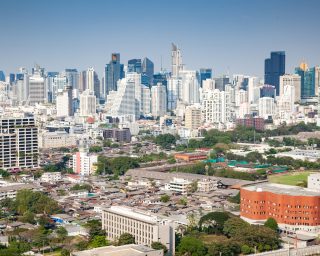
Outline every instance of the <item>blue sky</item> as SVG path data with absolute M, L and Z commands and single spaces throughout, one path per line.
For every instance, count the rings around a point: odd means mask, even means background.
M 212 67 L 215 75 L 239 73 L 262 76 L 265 58 L 274 50 L 285 50 L 287 58 L 286 72 L 290 73 L 304 58 L 311 66 L 320 64 L 320 1 L 316 0 L 297 1 L 293 0 L 185 0 L 50 0 L 0 0 L 0 70 L 7 72 L 16 72 L 21 65 L 30 69 L 36 62 L 50 71 L 60 71 L 66 68 L 77 68 L 82 71 L 91 65 L 101 75 L 105 64 L 109 61 L 112 52 L 120 52 L 122 63 L 131 58 L 148 57 L 155 62 L 156 69 L 160 69 L 161 56 L 164 68 L 170 69 L 171 42 L 178 44 L 182 51 L 184 63 L 188 69 L 197 69 L 203 67 Z

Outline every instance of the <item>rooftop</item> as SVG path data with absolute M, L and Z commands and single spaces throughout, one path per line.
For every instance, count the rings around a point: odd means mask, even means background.
M 261 183 L 253 185 L 245 186 L 241 188 L 247 190 L 252 191 L 263 192 L 265 191 L 274 193 L 279 194 L 289 195 L 298 196 L 320 196 L 320 191 L 319 191 L 312 189 L 305 188 L 297 186 L 284 185 L 282 184 L 269 183 L 265 182 L 267 183 Z

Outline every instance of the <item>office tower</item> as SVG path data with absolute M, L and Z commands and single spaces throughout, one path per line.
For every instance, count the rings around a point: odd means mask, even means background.
M 156 117 L 160 117 L 165 115 L 167 111 L 167 98 L 166 87 L 163 85 L 159 83 L 158 84 L 151 87 L 151 95 L 152 109 L 151 107 L 152 112 L 152 116 Z
M 157 73 L 153 75 L 153 84 L 155 85 L 159 83 L 160 83 L 165 86 L 167 86 L 168 80 L 169 75 L 166 73 Z
M 175 78 L 179 77 L 180 74 L 178 73 L 183 70 L 183 66 L 181 52 L 179 48 L 174 44 L 172 42 L 172 55 L 171 53 L 172 61 L 172 71 L 171 76 Z
M 48 102 L 51 103 L 53 102 L 56 95 L 53 94 L 56 94 L 56 85 L 54 83 L 54 78 L 58 76 L 59 76 L 59 72 L 47 72 L 46 77 L 46 86 L 48 94 Z
M 129 79 L 127 76 L 118 81 L 118 85 L 117 86 L 118 90 L 116 91 L 110 91 L 110 92 L 107 96 L 106 106 L 106 110 L 107 114 L 112 116 L 131 115 L 135 117 L 137 113 L 136 108 L 135 92 L 136 88 L 135 87 L 135 80 L 133 79 Z
M 168 110 L 172 111 L 176 109 L 177 105 L 178 102 L 182 100 L 182 82 L 181 78 L 170 78 L 168 79 L 167 94 Z
M 67 85 L 71 87 L 73 89 L 79 89 L 79 74 L 77 70 L 78 69 L 65 69 L 65 71 L 64 72 L 67 79 Z
M 258 108 L 259 114 L 259 116 L 264 118 L 265 119 L 269 119 L 267 118 L 272 117 L 275 115 L 276 109 L 275 102 L 274 98 L 268 97 L 261 97 L 263 98 L 259 98 Z
M 187 104 L 192 104 L 201 102 L 200 101 L 200 94 L 199 87 L 200 89 L 199 83 L 197 77 L 196 71 L 192 71 L 182 70 L 184 71 L 180 71 L 180 75 L 182 82 L 182 101 Z
M 283 51 L 277 51 L 275 52 L 271 52 L 271 54 L 270 58 L 266 59 L 265 60 L 265 79 L 264 83 L 267 84 L 275 86 L 276 90 L 276 95 L 278 96 L 280 91 L 279 88 L 279 77 L 285 74 L 285 52 Z
M 27 100 L 29 104 L 33 105 L 37 103 L 42 103 L 47 101 L 47 92 L 46 88 L 45 79 L 43 75 L 42 77 L 43 69 L 38 66 L 36 66 L 33 70 L 33 75 L 29 77 L 29 91 L 28 100 Z
M 290 84 L 285 84 L 282 89 L 282 92 L 277 101 L 278 113 L 278 118 L 285 121 L 289 121 L 293 116 L 294 111 L 295 113 L 295 108 L 294 103 L 296 98 L 295 95 L 295 86 Z
M 235 111 L 234 109 L 235 107 L 232 101 L 232 92 L 229 88 L 225 91 L 221 91 L 217 89 L 213 90 L 207 91 L 203 94 L 202 106 L 203 110 L 203 118 L 206 123 L 215 124 L 225 124 L 229 122 L 234 122 L 235 117 L 234 115 Z
M 34 168 L 39 166 L 39 162 L 38 137 L 38 129 L 35 124 L 34 117 L 23 117 L 19 118 L 7 117 L 2 117 L 0 120 L 0 168 L 12 170 L 16 169 L 25 168 Z
M 141 74 L 142 72 L 142 64 L 141 59 L 130 59 L 132 60 L 128 60 L 128 63 L 127 72 L 135 72 Z
M 96 98 L 93 91 L 86 89 L 80 96 L 80 116 L 85 117 L 92 116 L 96 114 Z
M 221 76 L 223 77 L 214 78 L 215 82 L 215 88 L 221 90 L 219 91 L 223 91 L 225 90 L 225 86 L 228 84 L 230 84 L 230 80 L 229 77 L 225 76 Z
M 81 73 L 80 71 L 79 78 L 79 92 L 81 93 L 87 89 L 87 71 L 82 71 Z
M 168 250 L 168 255 L 171 256 L 175 254 L 175 239 L 174 222 L 166 217 L 164 217 L 139 210 L 122 206 L 112 206 L 108 208 L 103 208 L 102 213 L 102 229 L 106 231 L 107 239 L 113 241 L 117 241 L 121 234 L 125 233 L 129 233 L 133 235 L 137 244 L 143 244 L 151 247 L 152 242 L 160 242 L 165 245 Z M 146 256 L 146 253 L 142 254 Z
M 255 103 L 256 103 L 260 96 L 261 95 L 257 95 L 256 91 L 259 90 L 260 92 L 259 85 L 259 79 L 256 77 L 249 77 L 248 80 L 248 84 L 247 88 L 248 94 L 248 101 L 250 104 Z
M 45 69 L 40 67 L 38 64 L 35 64 L 35 67 L 32 68 L 32 75 L 36 74 L 34 73 L 40 74 L 41 77 L 44 77 L 45 75 Z
M 320 83 L 319 79 L 320 75 L 320 67 L 318 67 L 308 68 L 308 67 L 306 63 L 301 63 L 300 67 L 299 67 L 295 69 L 295 73 L 301 76 L 301 97 L 302 99 L 306 99 L 314 97 L 318 95 L 319 95 L 319 87 Z
M 260 97 L 270 97 L 275 98 L 276 91 L 275 93 L 275 87 L 271 85 L 265 85 L 267 84 L 263 85 L 260 89 Z
M 151 114 L 151 91 L 149 87 L 144 85 L 141 85 L 141 115 L 145 116 Z
M 87 82 L 87 89 L 91 91 L 91 92 L 95 92 L 94 87 L 94 72 L 95 72 L 93 68 L 91 67 L 92 68 L 88 68 L 86 76 Z
M 28 98 L 29 94 L 29 77 L 26 71 L 23 72 L 25 73 L 20 73 L 15 82 L 16 92 L 16 99 L 18 103 L 22 104 L 26 102 Z
M 191 106 L 187 106 L 185 112 L 185 127 L 191 130 L 199 128 L 201 125 L 201 114 L 202 110 L 201 110 L 200 106 L 193 105 Z
M 4 72 L 1 70 L 0 71 L 0 81 L 5 82 L 6 79 L 5 76 Z
M 105 95 L 108 95 L 110 91 L 116 91 L 117 89 L 117 81 L 122 78 L 124 77 L 124 73 L 123 66 L 124 65 L 120 64 L 120 54 L 118 53 L 113 53 L 111 56 L 111 60 L 105 67 Z
M 301 99 L 301 76 L 297 74 L 286 74 L 282 76 L 280 76 L 280 81 L 279 86 L 280 88 L 279 95 L 282 96 L 284 92 L 284 86 L 288 85 L 292 85 L 293 86 L 295 91 L 295 95 L 294 102 L 299 102 Z
M 141 82 L 144 84 L 150 86 L 153 85 L 154 66 L 154 64 L 151 60 L 146 57 L 143 59 L 142 66 L 142 74 L 146 76 L 148 78 Z M 147 83 L 144 83 L 145 82 Z
M 9 75 L 9 81 L 7 81 L 11 84 L 15 81 L 16 77 L 15 79 L 15 74 L 11 73 Z
M 200 86 L 203 87 L 203 81 L 207 79 L 211 79 L 212 77 L 212 69 L 208 68 L 201 68 L 200 71 Z
M 57 117 L 68 117 L 73 115 L 72 100 L 72 87 L 70 86 L 66 86 L 64 90 L 60 92 L 58 92 L 58 94 L 56 98 L 56 105 L 57 113 Z

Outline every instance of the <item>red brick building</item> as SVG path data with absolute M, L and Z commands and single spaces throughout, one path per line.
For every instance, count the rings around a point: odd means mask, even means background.
M 278 223 L 280 229 L 286 232 L 293 233 L 299 231 L 303 231 L 313 233 L 320 233 L 320 191 L 313 190 L 300 187 L 268 183 L 260 183 L 253 185 L 245 186 L 241 188 L 240 193 L 241 200 L 240 203 L 240 214 L 242 218 L 251 223 L 262 223 L 270 217 L 274 218 Z

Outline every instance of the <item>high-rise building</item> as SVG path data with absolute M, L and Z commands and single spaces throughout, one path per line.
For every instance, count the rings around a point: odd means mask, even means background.
M 120 63 L 120 54 L 118 53 L 112 53 L 111 57 L 111 61 L 105 66 L 105 90 L 104 95 L 108 95 L 110 91 L 116 91 L 117 89 L 117 84 L 118 80 L 124 77 L 124 69 L 123 71 L 124 66 L 121 64 Z
M 165 115 L 167 111 L 167 98 L 166 87 L 163 85 L 159 83 L 158 84 L 151 87 L 151 92 L 152 112 L 152 116 L 156 117 L 160 117 Z
M 151 91 L 149 87 L 144 85 L 141 85 L 141 115 L 145 116 L 151 114 Z
M 208 68 L 201 68 L 200 71 L 200 86 L 203 87 L 203 81 L 207 79 L 211 79 L 212 77 L 212 69 Z
M 142 72 L 142 64 L 141 59 L 130 59 L 132 60 L 128 60 L 127 72 L 135 72 L 139 74 L 143 73 Z
M 205 91 L 217 89 L 215 87 L 215 80 L 211 79 L 205 79 L 207 80 L 203 80 L 202 83 L 202 90 Z
M 56 97 L 58 93 L 63 91 L 67 85 L 67 77 L 62 73 L 58 73 L 58 75 L 54 77 L 53 76 L 52 91 L 52 101 L 54 102 L 56 101 Z M 51 78 L 47 78 L 47 80 L 51 80 Z M 46 84 L 49 85 L 50 83 L 50 82 Z
M 183 69 L 182 57 L 180 49 L 174 44 L 172 42 L 172 55 L 171 53 L 172 61 L 172 71 L 171 76 L 176 78 L 179 77 L 180 73 Z
M 100 81 L 97 74 L 92 67 L 90 68 L 88 68 L 86 76 L 87 82 L 87 89 L 88 89 L 93 92 L 97 99 L 98 98 L 100 97 Z
M 160 83 L 165 86 L 167 86 L 168 80 L 169 75 L 167 73 L 161 72 L 162 73 L 157 73 L 153 75 L 153 84 L 155 85 L 159 83 Z
M 56 98 L 56 105 L 57 113 L 57 117 L 68 117 L 73 115 L 72 98 L 72 88 L 71 86 L 67 86 L 63 91 L 59 92 Z
M 223 77 L 214 78 L 215 82 L 215 88 L 221 90 L 219 91 L 223 91 L 225 90 L 225 86 L 228 84 L 230 84 L 230 80 L 228 76 L 221 76 Z
M 47 101 L 47 91 L 45 81 L 45 79 L 43 75 L 43 69 L 41 69 L 38 65 L 37 67 L 33 69 L 33 75 L 29 77 L 29 88 L 28 93 L 29 91 L 28 99 L 28 103 L 32 105 L 36 103 L 42 103 Z
M 77 70 L 78 69 L 65 69 L 65 71 L 64 72 L 67 79 L 67 83 L 69 87 L 70 86 L 73 89 L 79 89 L 79 74 Z
M 142 66 L 142 74 L 146 76 L 146 79 L 142 79 L 142 83 L 149 86 L 153 85 L 154 66 L 154 64 L 151 60 L 146 57 L 143 59 Z
M 300 66 L 295 69 L 295 73 L 299 75 L 301 78 L 301 98 L 303 99 L 307 99 L 319 95 L 320 75 L 320 67 L 318 67 L 308 68 L 307 64 L 305 63 L 301 63 Z
M 270 97 L 275 98 L 275 93 L 276 95 L 275 88 L 273 85 L 268 85 L 267 84 L 263 85 L 260 89 L 260 97 Z
M 39 166 L 38 133 L 38 129 L 35 124 L 34 117 L 24 117 L 18 118 L 6 117 L 2 117 L 0 120 L 0 168 L 6 169 L 29 168 L 34 168 Z
M 80 116 L 85 117 L 91 116 L 96 114 L 96 98 L 93 91 L 86 89 L 80 96 Z
M 1 70 L 0 71 L 0 81 L 5 82 L 6 79 L 5 76 L 4 72 Z
M 193 104 L 201 102 L 200 101 L 200 92 L 199 90 L 200 88 L 198 80 L 196 71 L 192 71 L 182 70 L 184 71 L 180 71 L 180 75 L 182 83 L 182 101 L 187 104 L 189 105 Z
M 269 119 L 267 118 L 272 117 L 275 115 L 276 111 L 275 99 L 270 97 L 263 97 L 259 99 L 258 108 L 259 112 L 259 116 L 264 118 L 265 119 Z
M 280 90 L 279 94 L 281 97 L 284 93 L 284 87 L 287 85 L 291 85 L 293 86 L 295 91 L 295 95 L 294 102 L 300 102 L 301 98 L 301 76 L 300 76 L 297 74 L 286 74 L 282 76 L 280 76 L 280 82 L 279 84 Z
M 251 103 L 256 103 L 257 101 L 260 97 L 260 95 L 257 95 L 257 92 L 258 90 L 260 94 L 259 81 L 260 80 L 256 77 L 248 77 L 248 84 L 247 88 L 248 94 L 248 101 L 251 105 Z
M 98 158 L 97 155 L 93 155 L 89 154 L 89 152 L 87 148 L 85 148 L 81 147 L 79 151 L 75 154 L 74 154 L 72 159 L 73 163 L 72 162 L 73 168 L 73 172 L 78 174 L 82 176 L 88 176 L 93 173 L 94 167 L 94 165 L 98 162 Z
M 199 128 L 201 125 L 201 119 L 202 121 L 201 115 L 201 111 L 202 113 L 200 106 L 193 105 L 191 106 L 187 106 L 185 112 L 185 127 L 191 130 L 193 130 Z
M 134 78 L 133 77 L 129 78 L 127 74 L 127 76 L 118 81 L 118 86 L 117 84 L 118 90 L 116 91 L 110 91 L 110 92 L 107 96 L 106 107 L 106 111 L 108 115 L 115 116 L 127 115 L 131 115 L 136 117 L 137 114 L 136 107 L 137 106 L 135 97 L 136 93 L 136 82 Z M 135 74 L 137 73 L 132 73 Z
M 87 71 L 83 71 L 79 73 L 79 92 L 81 93 L 87 89 Z
M 265 79 L 264 83 L 267 84 L 275 86 L 276 90 L 276 95 L 278 96 L 280 91 L 279 88 L 279 82 L 280 76 L 284 75 L 285 73 L 285 52 L 283 51 L 278 51 L 274 52 L 271 52 L 271 57 L 266 59 L 265 60 Z
M 278 117 L 278 119 L 286 121 L 286 122 L 292 119 L 295 111 L 294 102 L 295 104 L 295 89 L 294 85 L 289 84 L 285 84 L 282 89 L 282 92 L 277 101 Z
M 168 110 L 170 110 L 172 111 L 176 109 L 177 105 L 178 102 L 182 100 L 182 82 L 181 78 L 169 78 L 168 81 L 167 92 Z

